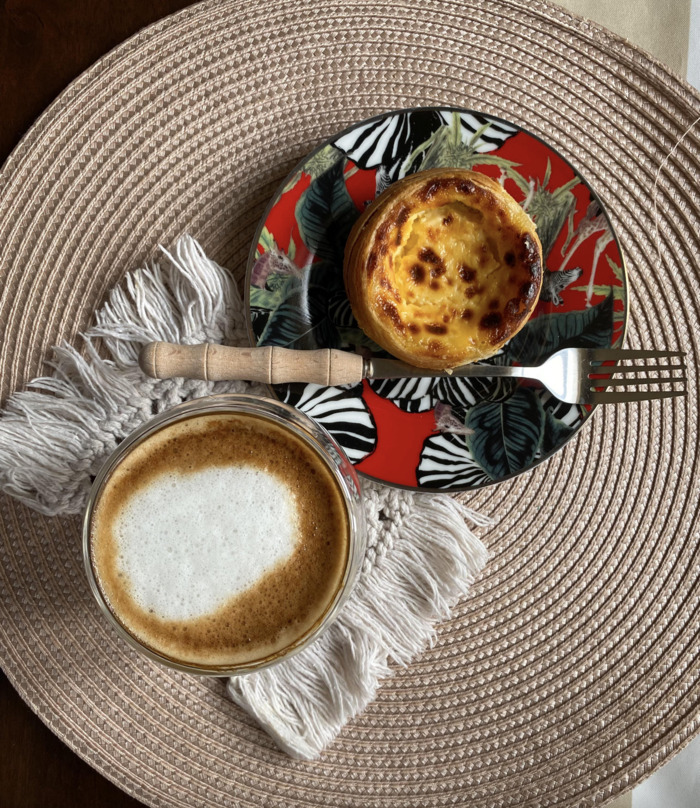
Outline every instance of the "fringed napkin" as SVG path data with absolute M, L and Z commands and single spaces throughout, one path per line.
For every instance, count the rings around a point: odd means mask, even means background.
M 223 392 L 267 393 L 265 388 L 241 382 L 216 383 L 190 380 L 153 380 L 144 376 L 137 365 L 140 347 L 148 341 L 247 343 L 243 304 L 231 275 L 206 257 L 198 243 L 186 235 L 179 241 L 163 266 L 156 264 L 129 274 L 96 314 L 96 324 L 85 336 L 85 356 L 67 344 L 56 349 L 52 375 L 35 380 L 26 391 L 12 396 L 0 418 L 0 489 L 47 515 L 82 513 L 93 476 L 120 440 L 154 414 L 188 399 Z M 293 658 L 268 669 L 228 680 L 229 697 L 250 713 L 288 754 L 303 759 L 315 759 L 349 721 L 373 699 L 380 679 L 390 675 L 392 662 L 405 665 L 433 640 L 437 621 L 448 618 L 451 606 L 464 595 L 488 556 L 482 543 L 472 534 L 469 525 L 484 526 L 487 521 L 446 495 L 424 495 L 363 482 L 364 501 L 368 525 L 368 547 L 358 585 L 338 620 L 319 640 Z M 111 359 L 101 359 L 93 343 L 100 337 Z

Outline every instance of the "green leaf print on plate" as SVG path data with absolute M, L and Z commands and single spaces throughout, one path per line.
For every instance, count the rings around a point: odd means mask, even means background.
M 609 347 L 612 339 L 613 323 L 613 296 L 611 292 L 601 303 L 580 311 L 544 314 L 528 322 L 520 332 L 505 346 L 503 355 L 508 363 L 518 363 L 524 365 L 536 365 L 557 351 L 567 347 Z
M 474 406 L 468 413 L 465 426 L 474 431 L 467 437 L 467 445 L 474 459 L 493 480 L 502 479 L 516 473 L 531 464 L 540 448 L 545 426 L 545 412 L 540 400 L 531 388 L 522 387 L 516 389 L 508 400 L 500 402 L 483 401 Z

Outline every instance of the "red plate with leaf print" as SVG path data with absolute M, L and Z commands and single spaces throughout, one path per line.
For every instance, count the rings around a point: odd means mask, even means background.
M 545 274 L 540 302 L 530 322 L 488 363 L 497 364 L 537 364 L 563 347 L 614 347 L 622 344 L 627 314 L 627 282 L 621 251 L 602 203 L 577 171 L 546 143 L 516 125 L 480 112 L 450 108 L 425 108 L 388 113 L 357 124 L 319 147 L 294 170 L 272 201 L 258 230 L 249 262 L 246 293 L 249 329 L 253 343 L 305 350 L 327 347 L 388 356 L 357 327 L 344 290 L 342 276 L 343 251 L 350 229 L 366 205 L 397 179 L 427 168 L 458 167 L 479 171 L 499 181 L 533 218 L 543 246 Z M 360 473 L 385 483 L 422 490 L 463 491 L 498 482 L 529 470 L 561 448 L 589 418 L 593 409 L 562 403 L 535 382 L 506 379 L 456 379 L 447 377 L 367 381 L 337 388 L 298 384 L 273 386 L 275 396 L 312 416 L 336 438 Z

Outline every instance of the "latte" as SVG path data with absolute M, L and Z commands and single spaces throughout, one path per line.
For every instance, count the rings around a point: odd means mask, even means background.
M 212 412 L 168 423 L 131 448 L 107 477 L 97 495 L 89 526 L 89 564 L 105 605 L 127 633 L 155 653 L 181 665 L 226 670 L 272 660 L 301 641 L 321 622 L 342 587 L 349 559 L 350 522 L 343 491 L 325 459 L 302 438 L 266 417 L 244 412 Z

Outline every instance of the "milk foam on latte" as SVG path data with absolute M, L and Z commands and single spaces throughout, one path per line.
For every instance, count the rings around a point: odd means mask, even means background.
M 304 440 L 270 420 L 246 413 L 201 414 L 164 426 L 133 447 L 109 475 L 97 498 L 90 529 L 90 554 L 93 573 L 106 605 L 125 630 L 150 649 L 180 664 L 224 668 L 274 657 L 307 634 L 320 621 L 341 586 L 349 553 L 349 519 L 341 490 L 326 462 Z
M 244 592 L 281 563 L 289 560 L 300 538 L 298 503 L 292 491 L 280 479 L 254 467 L 244 466 L 206 469 L 187 474 L 166 472 L 132 495 L 120 512 L 114 524 L 114 534 L 119 547 L 118 569 L 130 584 L 132 597 L 144 609 L 170 620 L 185 620 L 205 615 L 219 607 L 226 599 Z

